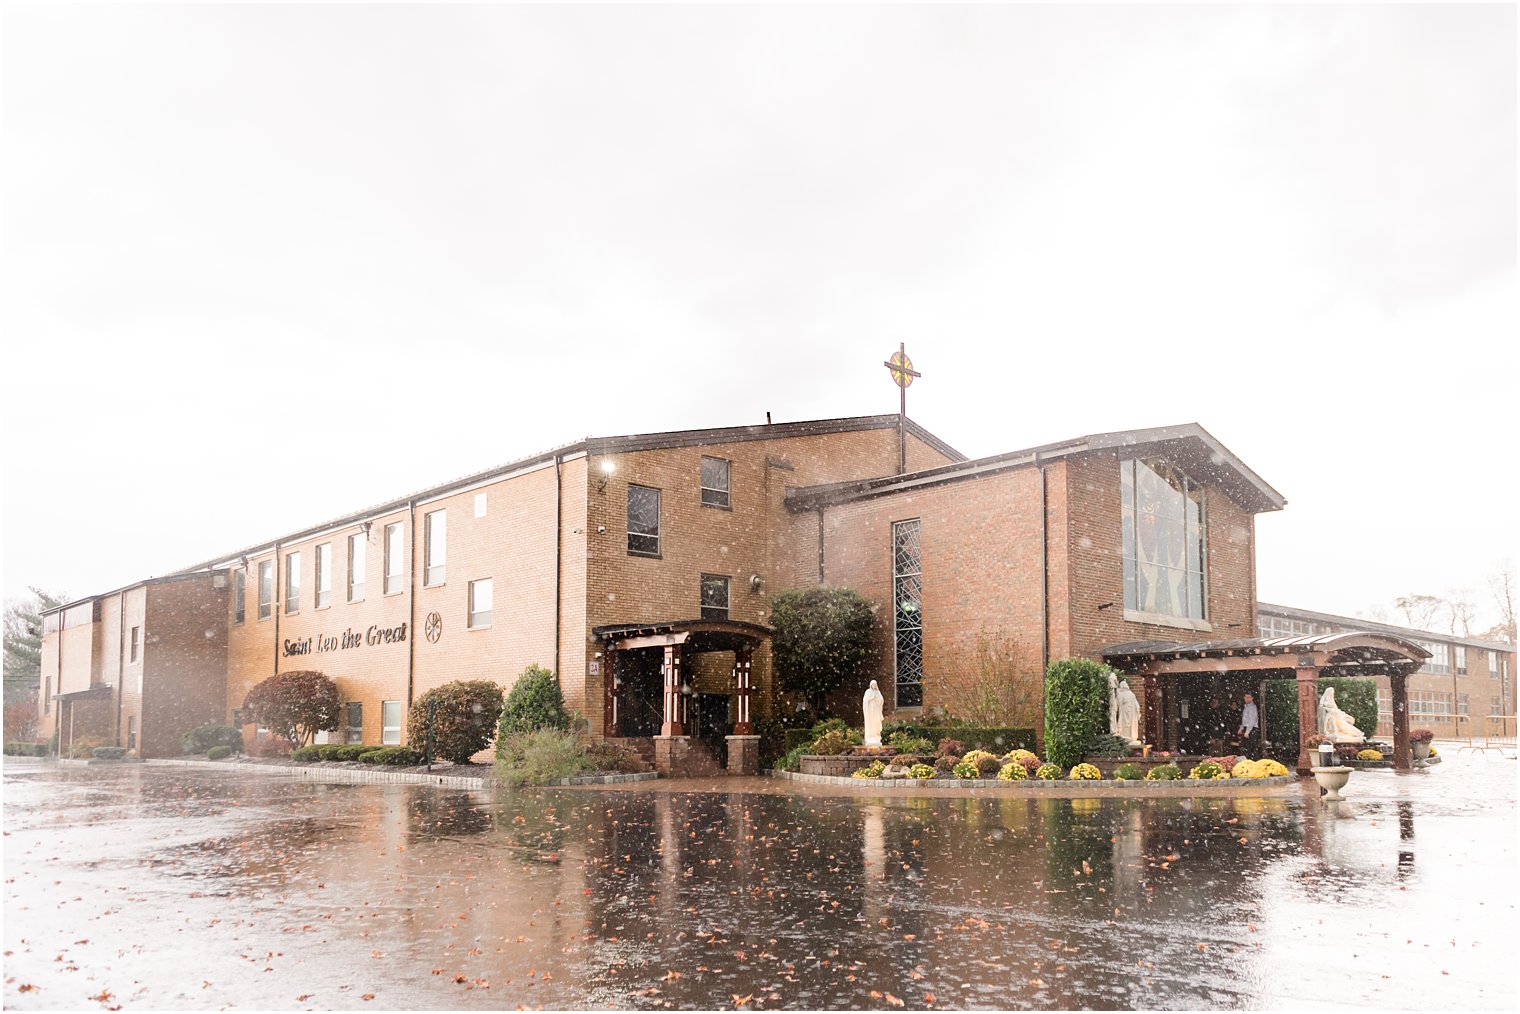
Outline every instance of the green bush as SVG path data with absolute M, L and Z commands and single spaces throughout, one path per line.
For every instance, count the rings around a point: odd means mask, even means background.
M 546 728 L 527 732 L 512 733 L 498 740 L 496 767 L 499 777 L 513 786 L 537 784 L 577 775 L 590 770 L 592 765 L 585 748 L 572 733 L 565 730 Z
M 41 757 L 47 755 L 48 751 L 47 743 L 15 742 L 4 743 L 4 753 L 9 755 Z
M 1086 658 L 1052 659 L 1047 668 L 1045 687 L 1045 753 L 1048 760 L 1059 767 L 1068 768 L 1080 762 L 1087 746 L 1107 729 L 1108 709 L 1108 667 Z
M 104 739 L 99 737 L 83 737 L 72 742 L 68 752 L 68 757 L 72 759 L 86 759 L 92 757 L 94 748 L 108 745 Z
M 1147 780 L 1167 781 L 1180 779 L 1182 773 L 1179 767 L 1173 764 L 1163 764 L 1152 768 L 1146 775 Z
M 223 745 L 219 745 L 211 748 L 208 752 L 208 758 L 214 761 L 223 759 L 232 755 L 234 751 L 231 746 Z
M 323 747 L 315 745 L 298 748 L 291 753 L 291 759 L 298 762 L 308 762 L 323 759 L 320 755 Z
M 429 714 L 431 709 L 433 755 L 461 765 L 468 762 L 470 757 L 487 747 L 496 731 L 504 706 L 502 690 L 496 683 L 486 680 L 452 681 L 431 689 L 420 696 L 410 711 L 408 722 L 408 743 L 417 748 L 425 748 L 428 738 Z
M 241 728 L 229 725 L 206 725 L 191 730 L 183 734 L 181 740 L 182 751 L 187 754 L 198 754 L 205 753 L 217 746 L 227 746 L 234 752 L 243 752 L 243 742 Z
M 1104 733 L 1094 738 L 1088 746 L 1085 755 L 1106 758 L 1120 758 L 1130 756 L 1134 751 L 1127 740 L 1120 736 L 1109 733 Z
M 498 732 L 498 758 L 502 740 L 511 735 L 542 730 L 568 731 L 572 720 L 565 707 L 562 690 L 553 672 L 537 665 L 530 665 L 518 678 L 505 700 Z
M 363 744 L 342 744 L 332 746 L 330 753 L 330 759 L 336 761 L 358 761 L 364 753 L 374 748 Z
M 112 746 L 101 746 L 95 748 L 91 751 L 93 758 L 104 760 L 119 760 L 124 758 L 127 753 L 126 747 Z
M 829 729 L 811 743 L 807 752 L 812 754 L 830 756 L 848 753 L 853 746 L 862 744 L 862 734 L 853 730 Z
M 344 744 L 319 744 L 300 748 L 291 753 L 291 759 L 305 762 L 318 761 L 357 760 L 363 753 L 376 749 L 371 746 Z
M 1119 780 L 1139 780 L 1144 777 L 1140 768 L 1136 765 L 1131 763 L 1127 763 L 1119 766 L 1115 769 L 1113 777 Z
M 1016 748 L 1033 750 L 1036 744 L 1034 730 L 1029 728 L 994 726 L 981 726 L 960 724 L 953 727 L 953 736 L 945 736 L 946 728 L 922 723 L 901 723 L 892 735 L 924 741 L 938 745 L 916 751 L 900 751 L 905 752 L 962 754 L 971 749 L 982 749 L 1000 756 Z
M 1267 682 L 1264 720 L 1268 740 L 1275 751 L 1297 753 L 1299 734 L 1297 680 L 1275 679 Z M 1349 714 L 1363 735 L 1370 738 L 1375 735 L 1377 727 L 1377 684 L 1373 679 L 1345 677 L 1327 677 L 1318 680 L 1315 686 L 1316 710 L 1318 700 L 1326 689 L 1335 689 L 1337 707 Z
M 813 711 L 822 712 L 825 695 L 841 686 L 855 684 L 870 653 L 875 611 L 869 600 L 849 588 L 811 587 L 782 591 L 772 599 L 769 621 L 772 627 L 772 667 L 777 680 L 784 689 L 805 694 Z
M 795 772 L 799 770 L 801 756 L 809 753 L 808 744 L 802 744 L 791 749 L 774 762 L 773 768 L 777 770 Z
M 1299 730 L 1297 694 L 1297 681 L 1286 679 L 1267 680 L 1263 713 L 1263 720 L 1268 742 L 1274 750 L 1281 751 L 1290 750 L 1296 756 L 1298 746 Z
M 425 759 L 421 752 L 406 746 L 385 746 L 387 747 L 369 748 L 357 758 L 361 763 L 391 766 L 415 766 L 423 764 Z
M 934 743 L 926 737 L 914 735 L 906 730 L 899 729 L 886 739 L 886 744 L 899 754 L 930 754 L 934 752 Z

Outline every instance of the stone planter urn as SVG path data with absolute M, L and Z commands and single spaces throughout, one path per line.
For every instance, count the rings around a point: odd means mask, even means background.
M 1411 740 L 1411 746 L 1416 766 L 1425 766 L 1430 754 L 1431 740 Z
M 1353 769 L 1345 766 L 1314 766 L 1310 769 L 1318 784 L 1325 792 L 1324 799 L 1328 801 L 1339 801 L 1345 799 L 1338 791 L 1346 785 Z

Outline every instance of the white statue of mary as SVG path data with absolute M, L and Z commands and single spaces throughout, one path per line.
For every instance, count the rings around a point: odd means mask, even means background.
M 1110 728 L 1112 734 L 1122 737 L 1133 745 L 1139 745 L 1139 702 L 1126 681 L 1118 680 L 1111 697 L 1110 706 Z
M 864 732 L 864 746 L 881 746 L 884 698 L 880 691 L 876 680 L 872 680 L 863 698 Z

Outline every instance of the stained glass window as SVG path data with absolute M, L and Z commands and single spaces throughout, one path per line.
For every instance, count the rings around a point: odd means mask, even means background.
M 659 556 L 659 531 L 660 490 L 629 484 L 627 492 L 628 553 L 636 555 Z
M 1122 532 L 1125 608 L 1138 612 L 1200 620 L 1206 619 L 1206 526 L 1202 489 L 1174 466 L 1161 459 L 1132 459 L 1121 462 Z
M 923 638 L 920 527 L 920 520 L 914 520 L 893 523 L 894 583 L 895 700 L 897 708 L 921 707 L 923 703 Z

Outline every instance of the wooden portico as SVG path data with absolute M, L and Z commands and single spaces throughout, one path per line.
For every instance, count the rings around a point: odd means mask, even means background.
M 659 661 L 660 730 L 655 737 L 655 766 L 664 774 L 684 774 L 684 761 L 689 752 L 692 688 L 684 676 L 690 656 L 712 652 L 732 652 L 733 727 L 728 737 L 728 769 L 734 773 L 758 774 L 759 748 L 752 717 L 752 665 L 755 650 L 772 634 L 771 628 L 758 624 L 731 620 L 695 619 L 649 624 L 610 625 L 592 628 L 604 648 L 604 728 L 608 737 L 627 736 L 629 708 L 640 703 L 630 699 L 631 689 L 622 675 L 621 659 L 632 653 L 655 654 Z
M 1307 770 L 1311 764 L 1307 739 L 1318 732 L 1316 682 L 1322 677 L 1388 678 L 1392 699 L 1394 768 L 1405 771 L 1411 767 L 1407 689 L 1407 677 L 1424 663 L 1430 654 L 1414 642 L 1385 633 L 1347 632 L 1327 635 L 1280 638 L 1256 638 L 1187 643 L 1148 641 L 1114 645 L 1102 651 L 1102 659 L 1119 671 L 1138 678 L 1141 685 L 1134 689 L 1142 704 L 1143 739 L 1176 749 L 1177 701 L 1186 682 L 1244 674 L 1255 678 L 1261 686 L 1268 679 L 1296 679 L 1299 722 L 1298 769 Z M 1265 733 L 1265 699 L 1261 703 L 1261 734 Z

